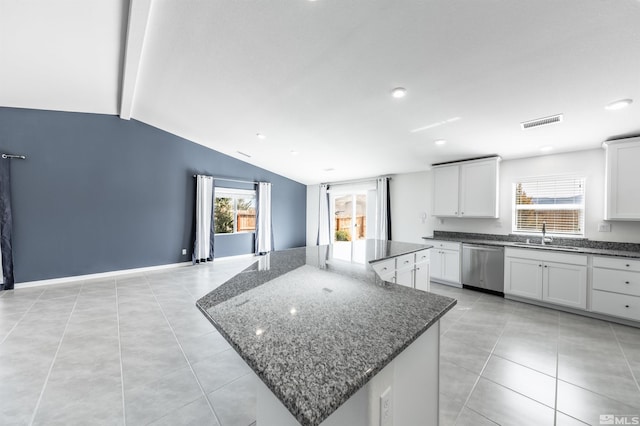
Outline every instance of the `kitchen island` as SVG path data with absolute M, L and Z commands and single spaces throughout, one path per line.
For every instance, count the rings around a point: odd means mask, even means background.
M 453 299 L 385 282 L 375 273 L 372 263 L 426 249 L 431 246 L 375 240 L 368 240 L 346 245 L 308 247 L 272 252 L 199 300 L 197 306 L 252 369 L 257 377 L 257 420 L 259 425 L 378 425 L 382 416 L 395 425 L 438 424 L 438 400 L 439 318 L 457 303 Z

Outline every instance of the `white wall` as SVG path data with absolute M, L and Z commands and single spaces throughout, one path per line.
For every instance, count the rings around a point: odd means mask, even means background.
M 600 149 L 503 161 L 500 166 L 500 219 L 445 218 L 442 223 L 431 215 L 431 171 L 396 175 L 392 178 L 390 190 L 392 210 L 392 240 L 422 243 L 421 236 L 431 236 L 434 230 L 478 233 L 505 234 L 511 233 L 511 220 L 512 184 L 522 178 L 550 175 L 574 175 L 586 177 L 585 237 L 593 240 L 640 243 L 640 222 L 608 221 L 611 225 L 611 232 L 598 232 L 598 224 L 603 222 L 604 212 L 604 185 L 605 151 Z M 314 186 L 308 186 L 307 229 L 313 228 L 317 234 L 317 186 L 315 186 L 315 208 L 309 208 L 309 193 L 314 191 Z M 426 223 L 422 223 L 421 212 L 428 212 Z
M 319 185 L 307 185 L 307 202 L 306 209 L 307 213 L 306 232 L 306 245 L 316 245 L 317 243 L 318 232 L 319 200 Z

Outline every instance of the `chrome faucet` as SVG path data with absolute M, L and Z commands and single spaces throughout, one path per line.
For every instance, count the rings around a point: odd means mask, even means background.
M 543 222 L 542 227 L 542 234 L 541 245 L 544 245 L 548 243 L 552 243 L 553 241 L 553 237 L 551 236 L 547 237 L 546 234 L 546 222 Z

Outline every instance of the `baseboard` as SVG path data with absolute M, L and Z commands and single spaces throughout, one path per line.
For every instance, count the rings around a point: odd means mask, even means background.
M 193 263 L 189 261 L 172 264 L 156 265 L 156 266 L 119 270 L 100 273 L 89 274 L 56 278 L 52 279 L 40 280 L 27 282 L 17 283 L 14 286 L 16 289 L 34 287 L 45 285 L 52 285 L 56 284 L 69 283 L 86 280 L 107 278 L 116 276 L 160 270 L 167 269 L 176 268 L 190 265 Z
M 94 279 L 100 279 L 113 277 L 123 275 L 139 273 L 183 267 L 192 265 L 191 261 L 177 263 L 160 265 L 154 266 L 120 270 L 98 273 L 41 280 L 27 282 L 15 283 L 14 287 L 17 289 L 49 285 L 61 284 Z M 214 259 L 213 263 L 223 262 L 244 258 L 255 257 L 252 253 Z M 208 262 L 201 265 L 208 265 L 213 262 Z

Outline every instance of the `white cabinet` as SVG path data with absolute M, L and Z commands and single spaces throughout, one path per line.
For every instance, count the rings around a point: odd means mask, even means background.
M 504 293 L 524 297 L 541 300 L 542 298 L 542 262 L 518 257 L 512 257 L 505 255 L 505 286 Z
M 460 167 L 457 165 L 450 165 L 437 167 L 433 169 L 433 215 L 441 217 L 457 217 L 459 214 L 459 183 Z
M 556 304 L 582 309 L 586 309 L 587 276 L 587 255 L 569 254 L 547 251 L 506 248 L 505 253 L 505 294 L 534 299 Z
M 417 289 L 425 291 L 429 291 L 430 285 L 429 286 L 430 272 L 429 265 L 430 261 L 429 250 L 425 249 L 417 252 L 399 256 L 381 261 L 371 264 L 374 270 L 382 280 Z
M 594 256 L 593 261 L 593 277 L 591 299 L 591 307 L 592 311 L 629 319 L 640 321 L 640 261 L 625 258 L 605 257 Z
M 552 303 L 568 306 L 580 309 L 586 309 L 587 272 L 586 261 L 586 256 L 580 256 L 580 258 L 584 258 L 585 264 L 573 264 L 550 262 L 543 262 L 543 275 L 542 300 Z
M 619 140 L 606 142 L 604 145 L 606 150 L 605 189 L 605 220 L 640 220 L 640 178 L 640 137 Z
M 434 240 L 428 242 L 434 246 L 430 251 L 431 252 L 430 261 L 430 274 L 431 280 L 445 284 L 461 287 L 460 272 L 460 243 Z
M 438 166 L 434 166 L 433 173 L 433 186 L 432 191 L 433 215 L 440 217 L 474 217 L 497 218 L 499 214 L 498 201 L 499 157 L 493 157 L 488 159 L 474 160 Z

